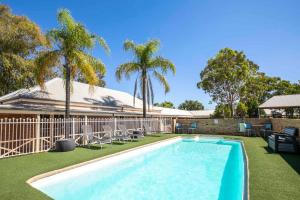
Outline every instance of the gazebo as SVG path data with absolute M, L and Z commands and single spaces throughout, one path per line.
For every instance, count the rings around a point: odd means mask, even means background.
M 259 109 L 279 109 L 300 108 L 300 94 L 297 94 L 293 95 L 284 95 L 274 96 L 259 106 Z

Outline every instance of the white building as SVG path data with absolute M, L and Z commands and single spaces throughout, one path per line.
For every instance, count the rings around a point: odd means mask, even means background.
M 133 96 L 125 92 L 110 89 L 101 87 L 91 87 L 87 84 L 73 81 L 72 85 L 71 102 L 70 108 L 72 116 L 110 117 L 142 117 L 142 101 L 136 97 L 135 101 L 135 105 L 133 105 Z M 11 116 L 20 117 L 36 115 L 41 115 L 45 117 L 50 116 L 63 116 L 65 108 L 65 92 L 64 81 L 60 78 L 55 78 L 45 83 L 44 89 L 38 86 L 27 89 L 21 89 L 7 95 L 0 97 L 0 116 Z M 195 118 L 208 118 L 213 114 L 214 110 L 190 111 L 151 106 L 148 112 L 149 117 Z

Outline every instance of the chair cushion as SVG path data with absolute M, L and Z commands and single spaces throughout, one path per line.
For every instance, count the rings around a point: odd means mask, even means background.
M 286 134 L 290 136 L 296 136 L 297 134 L 297 128 L 291 127 L 287 127 L 285 128 L 284 128 L 282 133 Z
M 252 128 L 252 124 L 248 123 L 245 123 L 245 128 L 247 129 L 251 129 Z
M 271 123 L 267 123 L 265 124 L 264 125 L 264 129 L 267 130 L 272 130 L 272 124 Z

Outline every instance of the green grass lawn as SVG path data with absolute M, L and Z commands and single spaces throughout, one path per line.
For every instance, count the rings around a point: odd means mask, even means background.
M 175 134 L 168 135 L 150 136 L 138 142 L 131 142 L 123 144 L 106 145 L 103 149 L 95 148 L 85 149 L 87 148 L 78 148 L 74 151 L 64 153 L 48 152 L 17 157 L 4 159 L 0 160 L 0 200 L 9 199 L 28 199 L 32 200 L 37 199 L 47 199 L 47 196 L 31 187 L 25 181 L 36 175 L 75 164 L 138 146 L 169 138 L 176 136 Z M 234 137 L 244 141 L 249 160 L 250 174 L 250 198 L 256 200 L 266 199 L 269 200 L 288 200 L 299 199 L 300 195 L 300 155 L 291 155 L 285 154 L 283 155 L 270 153 L 266 148 L 266 144 L 264 140 L 260 138 L 254 138 Z

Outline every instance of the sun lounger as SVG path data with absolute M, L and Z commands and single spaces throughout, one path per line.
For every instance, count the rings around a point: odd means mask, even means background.
M 107 132 L 102 132 L 94 133 L 91 126 L 87 125 L 88 126 L 83 126 L 83 129 L 85 129 L 85 139 L 87 143 L 88 147 L 89 146 L 92 144 L 100 144 L 100 148 L 101 146 L 101 149 L 103 144 L 107 144 L 112 143 L 112 139 L 110 134 Z
M 138 139 L 144 137 L 143 133 L 140 131 L 136 131 L 127 129 L 125 125 L 119 125 L 118 127 L 120 132 L 121 130 L 122 134 L 122 135 L 130 137 L 132 139 Z

